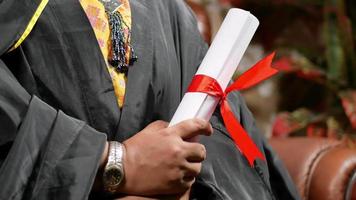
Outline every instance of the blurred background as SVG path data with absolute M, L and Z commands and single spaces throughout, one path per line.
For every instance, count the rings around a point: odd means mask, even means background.
M 206 41 L 210 43 L 218 29 L 227 11 L 233 7 L 241 8 L 249 11 L 260 20 L 260 25 L 248 50 L 234 77 L 236 77 L 266 55 L 274 51 L 278 53 L 273 66 L 283 71 L 278 76 L 261 84 L 250 90 L 243 92 L 247 102 L 257 121 L 258 126 L 267 137 L 288 137 L 292 136 L 325 137 L 346 140 L 352 145 L 356 135 L 356 55 L 355 50 L 356 28 L 356 2 L 352 0 L 186 0 L 200 19 L 199 27 Z

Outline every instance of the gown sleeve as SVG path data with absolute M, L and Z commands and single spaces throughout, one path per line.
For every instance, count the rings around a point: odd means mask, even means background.
M 32 96 L 20 85 L 18 81 L 9 69 L 12 66 L 6 66 L 2 60 L 0 54 L 0 180 L 1 184 L 0 195 L 0 199 L 86 199 L 91 189 L 104 147 L 106 139 L 106 135 L 98 132 L 87 125 L 83 122 L 73 118 L 60 111 L 58 111 L 48 105 L 36 96 Z
M 65 113 L 56 110 L 45 103 L 35 96 L 31 96 L 24 90 L 11 73 L 7 66 L 0 60 L 0 159 L 0 183 L 1 181 L 0 199 L 81 199 L 86 198 L 90 191 L 104 147 L 106 139 L 106 135 L 98 132 L 87 125 L 83 122 L 66 115 Z
M 106 140 L 106 135 L 95 130 L 82 121 L 75 119 L 48 105 L 36 96 L 31 96 L 20 84 L 11 71 L 11 66 L 7 66 L 2 58 L 15 42 L 19 40 L 33 15 L 43 0 L 26 1 L 22 0 L 0 0 L 0 127 L 0 199 L 87 199 L 94 181 Z

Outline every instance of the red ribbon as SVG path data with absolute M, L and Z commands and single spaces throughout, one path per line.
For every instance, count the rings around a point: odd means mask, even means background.
M 233 91 L 242 90 L 249 88 L 274 75 L 279 71 L 271 67 L 271 64 L 275 54 L 274 52 L 260 61 L 247 71 L 240 76 L 234 83 L 227 88 L 224 92 L 219 84 L 215 79 L 205 75 L 195 75 L 188 89 L 188 92 L 198 92 L 205 93 L 212 96 L 220 98 L 220 111 L 225 125 L 227 129 L 234 141 L 236 145 L 241 152 L 247 159 L 250 164 L 253 168 L 255 159 L 259 158 L 265 160 L 264 156 L 233 114 L 226 98 L 229 93 Z

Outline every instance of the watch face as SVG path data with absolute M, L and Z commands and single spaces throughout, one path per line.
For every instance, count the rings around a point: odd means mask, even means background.
M 122 167 L 119 165 L 110 165 L 106 167 L 104 174 L 104 184 L 109 187 L 113 187 L 118 186 L 121 182 L 123 178 Z

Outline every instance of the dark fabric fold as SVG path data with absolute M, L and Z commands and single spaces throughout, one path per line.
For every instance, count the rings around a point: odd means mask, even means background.
M 0 55 L 9 50 L 16 42 L 21 36 L 24 32 L 26 28 L 37 8 L 41 1 L 42 0 L 35 0 L 31 1 L 23 0 L 2 0 L 0 3 L 0 36 L 1 40 L 0 41 Z
M 106 135 L 98 132 L 88 126 L 82 121 L 69 117 L 62 112 L 56 110 L 45 103 L 35 96 L 31 97 L 18 83 L 11 73 L 0 59 L 0 87 L 1 91 L 0 96 L 0 128 L 1 132 L 0 145 L 8 144 L 8 152 L 0 152 L 2 154 L 7 154 L 1 162 L 0 175 L 0 182 L 3 183 L 0 190 L 0 199 L 86 199 L 91 189 L 106 140 Z

